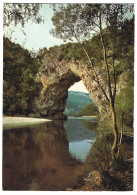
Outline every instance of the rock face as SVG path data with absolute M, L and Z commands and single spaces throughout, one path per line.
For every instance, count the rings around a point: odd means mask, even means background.
M 101 90 L 97 83 L 96 83 L 92 77 L 93 74 L 91 68 L 86 67 L 86 65 L 85 65 L 80 62 L 68 61 L 63 61 L 65 60 L 59 61 L 58 58 L 58 53 L 56 50 L 51 52 L 46 52 L 43 56 L 41 62 L 41 66 L 38 75 L 39 81 L 42 83 L 43 87 L 41 92 L 38 98 L 36 98 L 35 103 L 35 107 L 34 112 L 37 117 L 44 117 L 56 119 L 64 119 L 65 117 L 63 113 L 65 109 L 67 97 L 68 97 L 68 90 L 70 86 L 79 81 L 82 80 L 85 86 L 89 92 L 89 94 L 91 98 L 98 107 L 100 112 L 101 112 L 105 109 L 103 105 L 104 104 L 106 105 L 107 103 L 105 99 L 104 95 Z M 99 79 L 103 82 L 103 80 L 99 75 Z

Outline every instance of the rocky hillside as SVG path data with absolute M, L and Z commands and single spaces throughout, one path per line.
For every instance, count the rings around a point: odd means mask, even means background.
M 64 113 L 64 114 L 68 116 L 72 116 L 78 114 L 83 107 L 93 102 L 89 96 L 89 94 L 87 93 L 72 91 L 68 91 L 68 98 L 66 103 L 66 107 Z

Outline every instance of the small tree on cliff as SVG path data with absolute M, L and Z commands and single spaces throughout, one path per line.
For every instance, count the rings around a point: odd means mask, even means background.
M 115 107 L 116 87 L 115 62 L 116 55 L 115 50 L 117 39 L 117 34 L 121 24 L 124 20 L 124 13 L 130 8 L 132 11 L 132 5 L 116 4 L 69 4 L 65 5 L 62 4 L 53 6 L 54 11 L 54 15 L 52 19 L 53 23 L 55 27 L 51 32 L 55 37 L 60 38 L 66 40 L 72 40 L 76 39 L 77 41 L 83 49 L 88 60 L 88 64 L 89 64 L 93 72 L 94 76 L 90 75 L 98 85 L 102 91 L 109 104 L 112 116 L 113 126 L 114 140 L 112 148 L 112 159 L 114 160 L 118 158 L 118 131 L 116 115 Z M 108 93 L 105 88 L 99 80 L 98 73 L 91 58 L 90 57 L 86 48 L 84 40 L 86 40 L 91 37 L 92 31 L 100 35 L 100 42 L 102 46 L 103 64 L 105 68 L 105 73 L 107 78 L 106 80 Z M 108 59 L 108 55 L 110 55 L 111 50 L 111 64 L 109 64 Z M 109 45 L 107 44 L 109 39 Z M 111 67 L 111 73 L 109 72 Z M 106 34 L 105 29 L 107 32 Z

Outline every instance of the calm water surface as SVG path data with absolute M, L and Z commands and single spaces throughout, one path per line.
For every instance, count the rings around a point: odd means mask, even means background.
M 8 126 L 3 132 L 3 190 L 37 190 L 60 191 L 64 190 L 68 187 L 71 187 L 76 185 L 80 177 L 83 173 L 83 165 L 91 148 L 97 137 L 96 128 L 97 123 L 92 119 L 84 119 L 80 120 L 73 118 L 71 118 L 66 121 L 54 121 L 37 125 L 30 126 L 24 127 L 15 127 L 11 129 Z

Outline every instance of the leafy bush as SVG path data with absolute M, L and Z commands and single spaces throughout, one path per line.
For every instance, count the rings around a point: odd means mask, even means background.
M 81 111 L 80 111 L 78 115 L 75 116 L 87 116 L 98 115 L 99 114 L 98 107 L 93 103 L 89 104 L 87 106 L 83 107 Z

